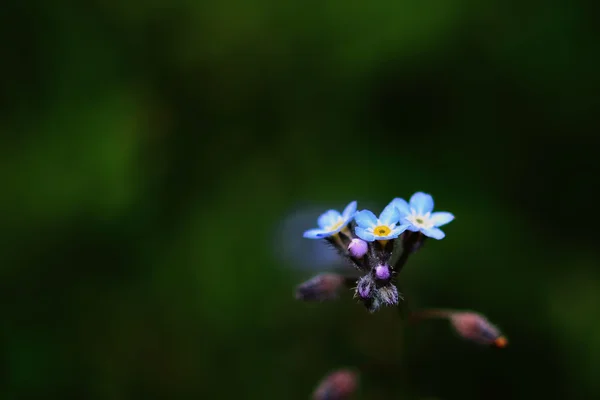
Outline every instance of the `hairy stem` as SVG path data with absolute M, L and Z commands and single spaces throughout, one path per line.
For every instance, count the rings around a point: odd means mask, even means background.
M 410 256 L 416 249 L 418 244 L 424 240 L 424 238 L 420 232 L 413 232 L 407 231 L 402 239 L 402 252 L 400 256 L 394 264 L 393 267 L 397 275 L 402 269 L 407 262 Z M 410 318 L 411 313 L 406 297 L 403 301 L 398 302 L 397 308 L 400 318 L 404 320 L 408 315 Z M 399 293 L 402 293 L 401 288 L 398 282 L 395 283 Z M 397 251 L 399 246 L 395 246 L 395 250 Z

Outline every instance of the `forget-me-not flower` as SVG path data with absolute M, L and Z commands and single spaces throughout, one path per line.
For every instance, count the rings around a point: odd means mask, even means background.
M 396 198 L 389 204 L 396 207 L 399 211 L 401 215 L 400 221 L 404 224 L 409 224 L 408 230 L 415 232 L 420 232 L 429 237 L 439 240 L 445 238 L 445 233 L 438 228 L 450 222 L 454 219 L 454 215 L 448 212 L 432 212 L 434 207 L 434 202 L 431 195 L 422 192 L 418 192 L 413 194 L 408 204 L 403 198 Z
M 317 219 L 319 228 L 308 230 L 302 235 L 306 238 L 313 239 L 320 239 L 335 235 L 345 228 L 355 215 L 358 202 L 354 201 L 347 205 L 341 214 L 336 210 L 328 210 Z
M 355 215 L 355 219 L 356 225 L 355 232 L 358 237 L 366 241 L 385 240 L 395 239 L 409 227 L 409 223 L 397 226 L 402 215 L 398 209 L 393 204 L 389 204 L 382 212 L 378 219 L 370 210 L 362 210 Z

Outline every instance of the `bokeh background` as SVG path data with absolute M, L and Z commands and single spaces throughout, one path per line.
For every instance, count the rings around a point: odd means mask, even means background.
M 307 399 L 318 381 L 333 368 L 351 367 L 362 373 L 357 399 L 587 399 L 600 396 L 600 281 L 598 266 L 596 192 L 599 177 L 597 103 L 600 85 L 599 2 L 579 0 L 544 2 L 441 0 L 216 1 L 152 0 L 65 2 L 6 0 L 0 12 L 0 156 L 2 247 L 0 252 L 1 398 L 170 399 Z M 505 350 L 484 349 L 458 339 L 443 321 L 407 327 L 392 308 L 370 315 L 348 295 L 336 302 L 317 304 L 297 302 L 293 287 L 337 262 L 301 236 L 327 208 L 343 208 L 351 199 L 378 212 L 395 196 L 409 197 L 417 189 L 433 193 L 438 209 L 456 214 L 444 240 L 431 242 L 409 262 L 400 279 L 413 308 L 442 307 L 478 310 L 501 327 L 511 342 Z

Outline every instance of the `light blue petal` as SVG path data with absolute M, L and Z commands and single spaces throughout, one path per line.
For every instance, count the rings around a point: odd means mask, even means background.
M 393 229 L 390 235 L 395 235 L 396 238 L 410 227 L 413 225 L 409 224 L 402 224 Z
M 389 204 L 382 212 L 379 218 L 379 219 L 383 224 L 388 225 L 394 224 L 398 222 L 400 219 L 400 212 L 393 204 Z
M 321 228 L 325 228 L 329 226 L 333 225 L 337 223 L 341 217 L 341 214 L 336 210 L 331 209 L 327 211 L 318 218 L 318 226 Z
M 355 232 L 358 237 L 366 241 L 370 242 L 375 240 L 375 235 L 372 233 L 367 232 L 363 227 L 362 229 L 359 225 L 355 228 Z
M 417 227 L 414 225 L 408 219 L 404 218 L 400 221 L 401 225 L 405 225 L 409 226 L 406 228 L 410 231 L 414 232 L 418 232 L 420 229 L 421 228 Z
M 345 221 L 351 219 L 354 215 L 356 211 L 357 207 L 357 202 L 355 201 L 350 202 L 343 211 L 342 215 Z
M 328 231 L 329 235 L 327 236 L 333 235 L 340 232 L 343 229 L 348 225 L 346 224 L 342 224 L 342 225 L 335 229 L 336 230 Z
M 332 235 L 334 233 L 325 230 L 319 229 L 312 229 L 304 232 L 303 236 L 304 238 L 315 239 L 321 239 Z
M 434 202 L 432 196 L 428 194 L 421 192 L 415 192 L 410 199 L 410 207 L 415 209 L 419 215 L 422 215 L 432 211 L 434 206 Z
M 356 223 L 361 227 L 363 228 L 367 228 L 376 226 L 377 222 L 377 218 L 371 211 L 367 210 L 362 210 L 356 214 L 354 218 Z
M 432 238 L 439 240 L 444 238 L 445 237 L 445 233 L 441 230 L 437 228 L 431 228 L 429 229 L 422 229 L 421 232 L 425 235 Z
M 389 240 L 396 239 L 399 235 L 400 234 L 396 234 L 390 233 L 389 235 L 385 236 L 379 236 L 375 239 L 380 240 Z
M 394 198 L 390 204 L 393 204 L 400 211 L 401 217 L 403 217 L 410 214 L 410 208 L 407 202 L 402 198 Z
M 450 222 L 455 219 L 454 215 L 448 212 L 433 212 L 430 217 L 435 227 L 439 227 L 444 225 Z

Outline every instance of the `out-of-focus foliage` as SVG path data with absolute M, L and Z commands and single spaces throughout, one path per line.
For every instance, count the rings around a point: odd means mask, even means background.
M 326 372 L 346 366 L 361 370 L 360 399 L 412 398 L 469 399 L 589 398 L 600 393 L 600 323 L 596 317 L 600 301 L 595 184 L 599 175 L 596 103 L 600 88 L 597 15 L 600 7 L 593 1 L 526 2 L 446 0 L 406 1 L 148 1 L 67 3 L 7 0 L 0 11 L 0 179 L 2 183 L 0 277 L 3 370 L 0 395 L 3 399 L 42 398 L 129 399 L 172 398 L 306 399 Z M 296 231 L 281 228 L 283 221 L 307 208 L 339 208 L 353 199 L 377 212 L 393 197 L 409 195 L 420 189 L 433 194 L 439 207 L 457 215 L 442 242 L 429 242 L 402 271 L 402 286 L 412 307 L 472 308 L 496 322 L 510 339 L 506 350 L 486 351 L 457 339 L 444 323 L 407 328 L 391 308 L 371 316 L 348 296 L 338 302 L 313 305 L 294 301 L 293 287 L 316 272 L 282 256 L 315 221 L 309 219 Z

